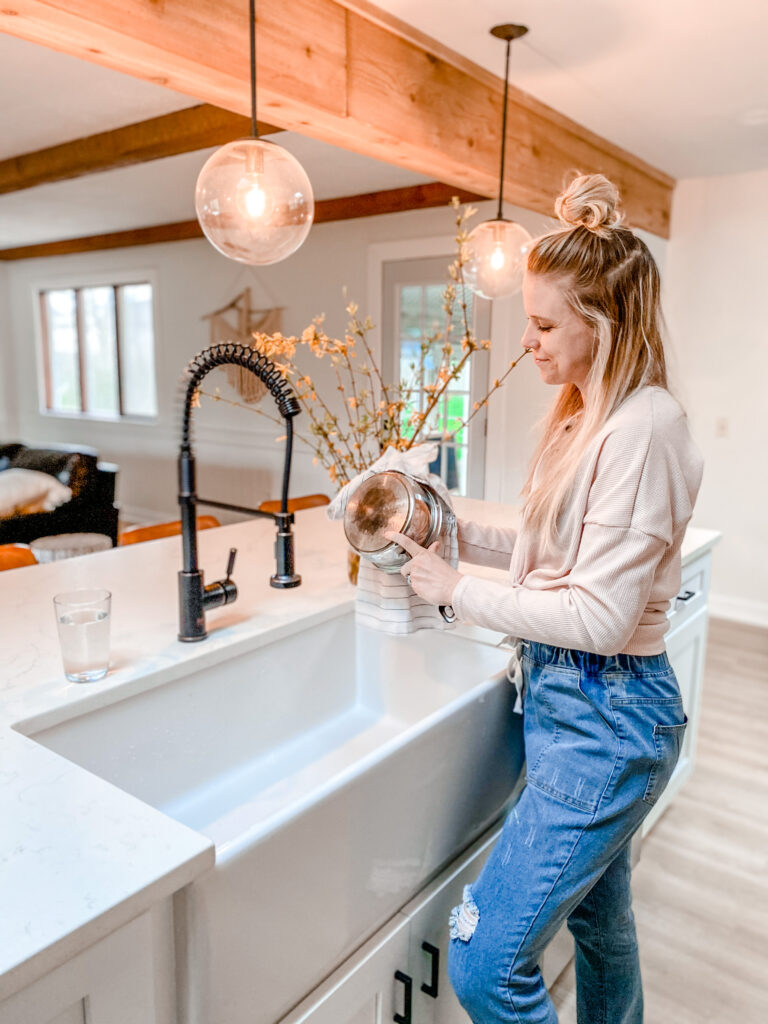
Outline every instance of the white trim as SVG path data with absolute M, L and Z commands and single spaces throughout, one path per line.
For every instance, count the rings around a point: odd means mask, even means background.
M 504 504 L 516 504 L 518 500 L 517 490 L 508 485 L 509 471 L 506 464 L 509 458 L 511 431 L 508 421 L 507 389 L 512 385 L 510 380 L 490 399 L 487 408 L 486 462 L 484 500 Z M 513 298 L 493 300 L 491 306 L 489 383 L 502 376 L 507 371 L 512 354 L 512 339 L 516 332 L 514 327 L 516 306 Z
M 709 612 L 711 617 L 764 628 L 768 628 L 768 602 L 712 593 L 709 594 Z
M 367 299 L 373 328 L 369 333 L 369 342 L 374 355 L 381 366 L 381 324 L 383 309 L 383 299 L 382 292 L 384 263 L 401 260 L 445 256 L 450 260 L 454 257 L 457 249 L 455 238 L 450 236 L 435 236 L 425 238 L 407 239 L 369 245 L 367 261 L 368 267 Z

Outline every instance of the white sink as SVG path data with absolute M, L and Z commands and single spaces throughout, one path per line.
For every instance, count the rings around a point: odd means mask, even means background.
M 214 840 L 217 865 L 175 897 L 180 1000 L 183 1021 L 271 1024 L 391 915 L 501 812 L 519 775 L 523 755 L 520 717 L 512 714 L 512 692 L 502 673 L 508 652 L 458 635 L 429 630 L 397 638 L 355 625 L 353 613 L 345 614 L 124 699 L 34 733 L 33 739 Z

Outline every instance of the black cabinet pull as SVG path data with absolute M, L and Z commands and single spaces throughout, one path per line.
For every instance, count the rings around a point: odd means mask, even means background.
M 676 600 L 682 602 L 686 602 L 693 598 L 693 597 L 697 596 L 697 592 L 690 590 L 686 590 L 682 593 L 677 595 Z
M 412 1024 L 412 978 L 398 969 L 394 976 L 396 981 L 402 982 L 404 986 L 404 1011 L 402 1015 L 395 1012 L 393 1018 L 395 1024 Z
M 438 995 L 439 964 L 440 960 L 440 950 L 425 940 L 420 948 L 431 957 L 431 979 L 429 984 L 423 983 L 420 990 L 431 997 L 436 999 Z

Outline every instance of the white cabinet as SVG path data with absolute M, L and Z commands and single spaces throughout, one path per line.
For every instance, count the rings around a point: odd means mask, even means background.
M 644 821 L 641 834 L 645 836 L 668 807 L 681 786 L 693 771 L 700 709 L 708 625 L 707 601 L 709 582 L 711 553 L 707 553 L 683 569 L 680 595 L 670 611 L 670 629 L 665 638 L 669 658 L 678 680 L 688 721 L 683 745 L 678 763 L 667 787 Z
M 392 1021 L 402 1024 L 470 1024 L 454 993 L 447 975 L 448 921 L 451 909 L 461 902 L 464 887 L 476 878 L 502 829 L 498 822 L 466 852 L 418 895 L 394 918 L 283 1020 L 280 1024 L 387 1024 Z M 572 939 L 564 929 L 545 952 L 541 966 L 546 981 L 550 985 L 572 956 Z
M 112 933 L 0 1003 L 0 1024 L 175 1024 L 176 1016 L 173 968 L 173 939 L 170 901 L 165 901 Z
M 379 1024 L 394 1020 L 395 1014 L 405 1015 L 407 991 L 405 983 L 395 977 L 396 973 L 404 971 L 408 958 L 408 919 L 400 914 L 394 918 L 284 1019 L 284 1024 L 359 1024 Z

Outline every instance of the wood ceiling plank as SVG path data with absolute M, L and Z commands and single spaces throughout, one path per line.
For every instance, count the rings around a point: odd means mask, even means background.
M 217 146 L 251 134 L 250 118 L 207 104 L 203 104 L 62 144 L 0 161 L 0 195 L 41 185 Z M 282 130 L 266 123 L 259 123 L 259 134 L 266 135 Z
M 503 81 L 456 54 L 375 14 L 367 5 L 335 0 L 259 0 L 259 111 L 268 121 L 360 153 L 426 173 L 458 187 L 485 195 L 496 190 Z M 248 112 L 247 10 L 243 0 L 8 0 L 0 15 L 0 29 L 176 89 L 218 106 L 244 114 Z M 604 172 L 620 186 L 629 223 L 668 237 L 673 179 L 515 89 L 510 92 L 509 153 L 504 197 L 529 209 L 548 214 L 568 172 Z
M 358 195 L 317 201 L 315 208 L 315 224 L 447 205 L 456 194 L 462 203 L 483 200 L 483 196 L 457 189 L 439 182 L 425 184 Z M 65 255 L 69 254 L 201 238 L 203 234 L 197 219 L 181 222 L 23 246 L 0 250 L 0 261 L 7 261 Z

